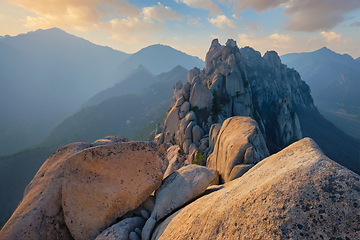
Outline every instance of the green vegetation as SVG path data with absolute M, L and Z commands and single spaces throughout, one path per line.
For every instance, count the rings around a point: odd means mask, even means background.
M 204 164 L 206 159 L 205 158 L 202 154 L 202 151 L 201 150 L 197 150 L 197 151 L 194 161 L 192 162 L 193 164 L 202 165 Z

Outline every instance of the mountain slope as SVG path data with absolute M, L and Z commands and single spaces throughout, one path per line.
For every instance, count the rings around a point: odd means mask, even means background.
M 78 112 L 66 119 L 53 130 L 44 140 L 40 146 L 50 146 L 55 144 L 60 146 L 71 142 L 82 141 L 91 142 L 108 135 L 118 135 L 129 138 L 132 138 L 136 131 L 155 120 L 166 111 L 170 105 L 171 89 L 175 82 L 186 79 L 187 70 L 181 66 L 177 66 L 172 71 L 155 76 L 154 78 L 156 82 L 139 93 L 113 97 L 101 102 L 100 104 L 84 108 Z
M 62 120 L 73 112 L 86 100 L 99 91 L 114 84 L 103 77 L 110 72 L 121 62 L 129 56 L 125 53 L 93 44 L 85 40 L 69 34 L 57 28 L 52 29 L 35 31 L 13 37 L 6 37 L 0 40 L 0 111 L 2 115 L 0 119 L 0 155 L 9 154 L 38 143 Z
M 86 102 L 81 107 L 86 107 L 96 105 L 109 98 L 129 94 L 134 94 L 139 92 L 143 89 L 156 82 L 155 76 L 147 69 L 143 66 L 139 64 L 139 67 L 131 72 L 128 77 L 127 77 L 122 81 L 118 83 L 113 86 L 102 91 L 92 97 Z
M 155 75 L 165 72 L 167 72 L 174 68 L 175 66 L 180 65 L 187 69 L 189 69 L 195 66 L 200 67 L 200 68 L 204 67 L 204 61 L 203 61 L 197 57 L 190 56 L 169 46 L 159 44 L 155 44 L 144 48 L 137 52 L 132 55 L 119 65 L 112 75 L 113 79 L 117 79 L 121 76 L 128 74 L 132 70 L 138 67 L 138 65 L 142 65 Z
M 282 60 L 290 67 L 294 67 L 300 73 L 303 80 L 310 86 L 315 103 L 321 112 L 323 112 L 327 119 L 333 122 L 345 132 L 360 139 L 360 97 L 359 93 L 360 85 L 360 62 L 354 59 L 350 56 L 346 54 L 341 55 L 326 48 L 322 48 L 316 51 L 305 53 L 294 53 L 281 56 Z

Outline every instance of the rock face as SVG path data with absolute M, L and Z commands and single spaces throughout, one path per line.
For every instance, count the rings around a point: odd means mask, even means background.
M 313 101 L 311 96 L 309 87 L 301 80 L 300 76 L 294 69 L 290 69 L 282 63 L 277 53 L 273 51 L 269 51 L 262 57 L 260 53 L 249 47 L 239 49 L 234 40 L 230 39 L 222 46 L 218 40 L 214 38 L 205 59 L 205 68 L 201 70 L 197 68 L 190 70 L 187 77 L 187 83 L 182 86 L 178 83 L 173 89 L 180 89 L 173 94 L 174 103 L 167 114 L 162 135 L 161 142 L 176 144 L 185 150 L 185 154 L 189 154 L 188 148 L 193 144 L 201 153 L 205 160 L 212 151 L 212 142 L 211 137 L 207 147 L 203 150 L 204 146 L 200 149 L 201 139 L 193 138 L 191 130 L 202 128 L 204 138 L 208 138 L 211 126 L 216 123 L 222 124 L 225 119 L 234 116 L 241 116 L 250 117 L 255 120 L 266 142 L 269 152 L 274 153 L 302 138 L 302 132 L 296 109 L 302 107 L 314 109 Z M 183 120 L 191 110 L 196 116 L 196 122 L 188 126 L 189 122 Z
M 0 239 L 73 239 L 65 223 L 62 205 L 62 189 L 64 177 L 64 173 L 67 165 L 67 159 L 71 156 L 85 149 L 95 146 L 113 144 L 119 142 L 126 142 L 127 140 L 123 138 L 114 136 L 110 136 L 99 140 L 91 144 L 87 143 L 75 143 L 69 144 L 59 149 L 51 155 L 41 167 L 33 179 L 26 188 L 24 192 L 24 196 L 22 201 L 6 224 L 2 229 L 0 233 Z
M 62 192 L 62 203 L 66 224 L 72 235 L 76 239 L 93 239 L 102 231 L 127 212 L 136 208 L 149 197 L 152 192 L 160 187 L 163 175 L 167 167 L 166 150 L 164 146 L 155 143 L 143 142 L 128 142 L 96 147 L 87 149 L 76 154 L 68 159 L 68 166 L 65 171 Z
M 215 146 L 213 152 L 209 157 L 206 164 L 208 168 L 219 171 L 220 177 L 220 182 L 228 182 L 232 180 L 236 177 L 240 177 L 244 170 L 250 167 L 270 155 L 264 139 L 255 121 L 248 117 L 232 117 L 225 120 L 218 134 Z M 246 164 L 246 168 L 237 165 L 243 165 Z
M 250 170 L 242 177 L 231 182 L 221 189 L 202 197 L 174 214 L 157 227 L 152 239 L 306 239 L 357 239 L 359 235 L 360 197 L 360 176 L 327 158 L 311 139 L 306 138 L 291 145 L 280 152 L 263 160 Z
M 194 199 L 203 193 L 215 177 L 215 173 L 212 171 L 204 167 L 192 164 L 184 167 L 173 173 L 166 178 L 156 193 L 156 198 L 155 205 L 150 218 L 147 221 L 142 232 L 142 240 L 148 240 L 155 223 L 171 213 L 176 209 L 182 206 L 186 203 Z

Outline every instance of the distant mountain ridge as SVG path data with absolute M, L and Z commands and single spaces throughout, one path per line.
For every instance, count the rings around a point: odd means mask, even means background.
M 360 138 L 360 97 L 359 93 L 360 85 L 360 62 L 358 57 L 357 61 L 347 54 L 339 54 L 325 47 L 313 52 L 301 53 L 292 53 L 281 56 L 282 61 L 290 67 L 294 67 L 300 74 L 303 80 L 305 80 L 310 87 L 315 103 L 322 114 L 348 134 Z
M 82 108 L 91 106 L 96 105 L 109 98 L 128 94 L 132 94 L 140 92 L 143 89 L 154 83 L 155 83 L 156 79 L 154 75 L 147 69 L 143 65 L 139 65 L 139 67 L 131 72 L 124 80 L 107 89 L 103 90 L 90 98 L 89 100 L 82 104 Z
M 126 59 L 126 60 L 119 64 L 111 76 L 112 79 L 119 79 L 119 76 L 125 76 L 130 73 L 131 70 L 136 69 L 140 64 L 146 68 L 155 75 L 165 72 L 169 71 L 178 65 L 180 65 L 187 69 L 189 69 L 195 66 L 202 68 L 205 64 L 204 61 L 197 57 L 187 55 L 185 53 L 168 46 L 160 44 L 156 44 L 144 48 L 133 54 Z
M 57 28 L 46 30 L 39 30 L 16 36 L 0 39 L 0 111 L 2 115 L 0 119 L 0 155 L 9 154 L 38 143 L 64 118 L 73 112 L 86 100 L 100 90 L 113 84 L 102 78 L 104 74 L 111 71 L 121 62 L 127 58 L 128 54 L 105 47 L 93 44 L 88 41 L 69 34 Z
M 0 119 L 0 156 L 13 153 L 39 143 L 56 125 L 79 109 L 81 105 L 101 91 L 112 87 L 123 80 L 140 65 L 144 66 L 151 74 L 156 74 L 169 71 L 177 65 L 187 66 L 194 65 L 200 66 L 205 63 L 201 59 L 187 55 L 168 46 L 160 45 L 149 46 L 132 55 L 128 54 L 106 47 L 96 45 L 86 40 L 67 33 L 57 28 L 39 30 L 12 37 L 7 36 L 0 39 L 0 111 L 3 115 Z M 131 89 L 129 85 L 123 84 L 122 94 L 137 93 L 154 82 L 149 78 L 149 85 L 143 82 Z M 100 97 L 96 104 L 105 99 Z

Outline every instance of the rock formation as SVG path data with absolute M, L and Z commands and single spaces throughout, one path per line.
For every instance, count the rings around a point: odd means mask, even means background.
M 358 239 L 359 235 L 360 197 L 360 176 L 327 158 L 311 139 L 306 138 L 291 145 L 282 151 L 263 160 L 241 177 L 227 184 L 222 188 L 203 197 L 176 212 L 159 225 L 152 236 L 152 240 L 159 239 Z
M 219 171 L 220 179 L 220 183 L 228 182 L 240 176 L 261 160 L 269 156 L 269 153 L 264 139 L 255 121 L 248 117 L 232 117 L 225 120 L 218 134 L 216 143 L 213 151 L 208 158 L 206 164 L 207 167 Z
M 221 45 L 218 40 L 214 39 L 206 56 L 204 70 L 196 68 L 189 71 L 186 84 L 174 86 L 173 105 L 169 110 L 164 124 L 164 128 L 160 142 L 170 143 L 178 145 L 184 150 L 185 154 L 189 154 L 189 148 L 192 143 L 198 152 L 200 140 L 197 134 L 194 140 L 193 127 L 198 134 L 200 127 L 203 131 L 203 136 L 210 144 L 209 133 L 212 124 L 221 123 L 227 118 L 233 116 L 246 116 L 255 119 L 271 153 L 278 151 L 289 144 L 302 138 L 301 127 L 294 106 L 314 107 L 309 88 L 300 78 L 299 74 L 295 70 L 287 68 L 281 61 L 276 52 L 270 50 L 262 58 L 260 53 L 249 47 L 239 49 L 234 41 L 229 39 L 225 45 Z M 207 145 L 207 149 L 201 151 L 206 159 L 213 149 Z M 195 160 L 190 155 L 190 161 Z

